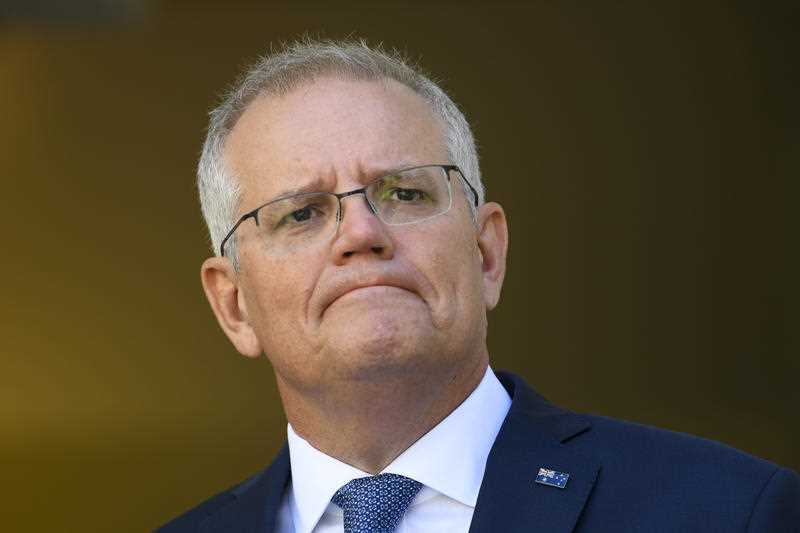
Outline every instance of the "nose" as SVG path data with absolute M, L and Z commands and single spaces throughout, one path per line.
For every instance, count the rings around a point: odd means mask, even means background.
M 338 265 L 343 265 L 357 256 L 370 256 L 382 259 L 392 259 L 394 251 L 394 246 L 385 226 L 373 212 L 363 193 L 341 198 L 341 218 L 333 246 L 334 262 Z

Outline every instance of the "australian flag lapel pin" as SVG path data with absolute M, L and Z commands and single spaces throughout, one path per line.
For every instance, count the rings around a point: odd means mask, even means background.
M 541 484 L 556 487 L 561 489 L 565 488 L 569 477 L 569 473 L 560 472 L 553 470 L 544 468 L 540 468 L 534 482 Z

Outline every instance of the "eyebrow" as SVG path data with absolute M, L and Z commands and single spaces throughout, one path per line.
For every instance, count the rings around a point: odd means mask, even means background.
M 300 194 L 319 192 L 321 192 L 324 187 L 324 179 L 318 177 L 301 186 L 283 191 L 266 202 L 267 203 L 283 199 Z
M 297 195 L 309 193 L 324 192 L 325 179 L 317 177 L 311 181 L 301 186 L 282 191 L 264 204 L 280 200 Z M 401 160 L 399 163 L 390 167 L 379 167 L 379 169 L 367 172 L 363 172 L 359 181 L 365 185 L 373 180 L 391 173 L 408 168 L 412 168 L 420 165 L 413 163 L 408 160 Z

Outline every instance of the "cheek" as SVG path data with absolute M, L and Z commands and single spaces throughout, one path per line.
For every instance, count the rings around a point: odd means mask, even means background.
M 482 264 L 479 258 L 479 251 L 475 242 L 462 242 L 462 247 L 459 251 L 461 259 L 456 265 L 458 271 L 453 282 L 458 296 L 457 300 L 460 306 L 459 313 L 465 318 L 470 318 L 472 314 L 482 310 L 483 306 Z
M 427 265 L 425 272 L 436 291 L 436 299 L 434 313 L 439 327 L 448 329 L 460 322 L 472 323 L 471 316 L 482 308 L 482 286 L 481 265 L 477 244 L 473 233 L 468 229 L 452 230 L 446 233 L 441 233 L 436 241 L 437 245 L 428 248 L 428 253 L 419 260 L 421 265 Z M 449 238 L 441 238 L 445 234 Z
M 294 268 L 291 264 L 280 264 L 276 262 L 262 264 L 258 272 L 253 272 L 248 285 L 248 319 L 259 338 L 266 353 L 283 353 L 302 342 L 304 337 L 301 333 L 306 322 L 308 300 L 314 285 L 315 272 L 307 265 L 302 268 Z

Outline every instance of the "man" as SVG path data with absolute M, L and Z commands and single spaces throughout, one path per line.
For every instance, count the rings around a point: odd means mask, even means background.
M 390 532 L 747 531 L 800 531 L 800 478 L 790 471 L 710 441 L 599 417 L 573 414 L 547 403 L 516 376 L 492 372 L 486 345 L 487 312 L 497 304 L 504 276 L 508 236 L 504 212 L 498 204 L 484 201 L 474 141 L 466 120 L 446 94 L 396 56 L 356 43 L 302 42 L 258 62 L 213 113 L 198 172 L 201 200 L 216 254 L 202 265 L 202 284 L 219 323 L 239 352 L 251 358 L 265 354 L 272 364 L 288 422 L 288 442 L 268 469 L 167 524 L 162 531 Z

